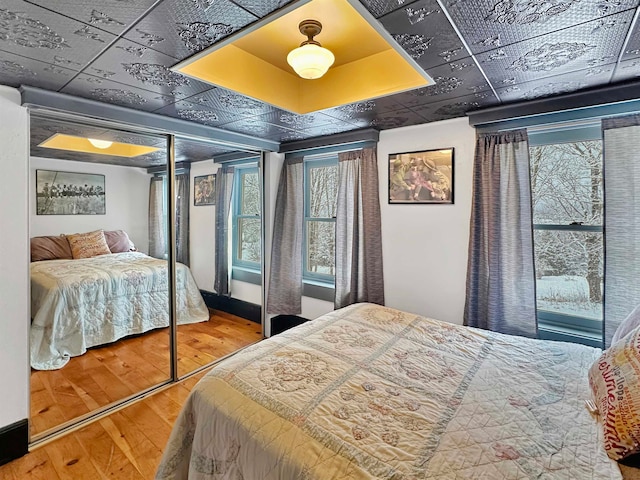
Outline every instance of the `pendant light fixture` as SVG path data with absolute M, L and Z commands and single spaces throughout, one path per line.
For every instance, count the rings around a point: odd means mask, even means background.
M 300 46 L 289 53 L 287 57 L 287 61 L 297 74 L 304 79 L 317 79 L 323 76 L 336 59 L 331 51 L 322 47 L 320 43 L 312 39 L 322 31 L 322 24 L 318 21 L 309 19 L 302 21 L 299 25 L 299 29 L 302 34 L 307 36 L 307 40 L 302 42 Z

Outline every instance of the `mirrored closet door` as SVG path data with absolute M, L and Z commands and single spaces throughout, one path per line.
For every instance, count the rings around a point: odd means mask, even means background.
M 180 377 L 200 369 L 262 338 L 261 319 L 261 252 L 262 182 L 259 173 L 259 153 L 213 143 L 176 137 L 176 222 L 177 328 L 177 370 Z M 209 310 L 207 319 L 181 317 L 180 313 L 190 302 L 181 291 L 181 283 L 189 270 Z
M 31 381 L 30 434 L 33 441 L 115 404 L 171 380 L 170 283 L 168 255 L 171 245 L 166 226 L 168 207 L 168 136 L 134 132 L 93 121 L 32 114 L 30 169 L 31 315 L 30 335 Z M 193 296 L 199 295 L 196 285 L 188 285 Z M 207 314 L 202 308 L 186 315 Z

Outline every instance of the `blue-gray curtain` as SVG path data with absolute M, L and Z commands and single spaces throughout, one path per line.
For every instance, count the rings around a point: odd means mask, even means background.
M 602 120 L 605 203 L 605 242 L 604 337 L 605 347 L 609 347 L 614 333 L 622 321 L 640 302 L 640 163 L 637 156 L 640 151 L 640 114 L 623 117 Z
M 339 308 L 358 302 L 369 302 L 384 305 L 384 290 L 380 208 L 377 158 L 375 149 L 369 148 L 361 150 L 340 153 L 338 157 L 339 185 L 336 218 L 336 257 L 335 294 L 334 307 Z
M 523 129 L 496 133 L 478 134 L 474 162 L 472 207 L 464 324 L 508 334 L 537 337 L 536 306 L 529 151 L 527 132 Z
M 230 218 L 231 200 L 233 191 L 234 177 L 234 167 L 223 164 L 219 169 L 216 175 L 216 207 L 215 230 L 215 269 L 214 290 L 220 295 L 230 296 L 231 270 L 229 267 L 230 263 Z
M 285 159 L 281 172 L 276 199 L 273 233 L 267 305 L 267 314 L 284 314 L 295 315 L 301 313 L 302 281 L 302 256 L 304 209 L 304 166 L 302 157 Z

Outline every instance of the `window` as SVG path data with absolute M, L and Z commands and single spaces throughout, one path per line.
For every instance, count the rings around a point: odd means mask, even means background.
M 603 304 L 603 200 L 602 145 L 601 139 L 569 141 L 545 144 L 543 135 L 532 135 L 530 152 L 534 241 L 538 319 L 541 331 L 547 330 L 584 338 L 584 343 L 599 345 L 598 341 L 592 343 L 587 339 L 601 337 Z
M 254 166 L 241 166 L 235 168 L 234 183 L 234 194 L 232 210 L 233 220 L 233 266 L 255 270 L 260 270 L 261 258 L 261 213 L 260 188 L 258 168 Z
M 320 159 L 305 160 L 304 177 L 305 192 L 304 205 L 303 279 L 308 282 L 334 283 L 335 273 L 335 222 L 337 203 L 338 181 L 338 162 L 337 155 Z

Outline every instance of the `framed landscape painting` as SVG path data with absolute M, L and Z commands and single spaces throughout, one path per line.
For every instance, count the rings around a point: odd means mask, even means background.
M 105 175 L 43 170 L 36 170 L 36 215 L 102 215 L 106 214 L 105 189 Z
M 430 150 L 389 154 L 389 204 L 454 204 L 454 149 L 449 147 L 444 149 Z
M 194 206 L 215 205 L 215 183 L 216 175 L 214 174 L 194 177 Z

